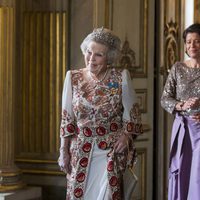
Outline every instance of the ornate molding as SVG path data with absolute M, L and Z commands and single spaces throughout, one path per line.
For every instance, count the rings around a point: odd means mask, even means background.
M 138 182 L 132 196 L 131 200 L 138 199 L 146 199 L 147 183 L 146 177 L 147 179 L 147 148 L 137 148 L 136 146 L 137 150 L 138 157 L 137 160 L 137 164 L 131 169 L 138 178 Z
M 164 29 L 165 41 L 165 50 L 164 48 L 165 54 L 165 64 L 164 68 L 161 68 L 161 74 L 165 76 L 167 75 L 170 70 L 172 65 L 179 59 L 178 42 L 178 28 L 179 28 L 176 22 L 174 22 L 171 20 L 170 22 L 166 24 Z
M 119 64 L 120 68 L 127 69 L 129 70 L 132 78 L 133 78 L 133 75 L 137 73 L 137 70 L 141 67 L 136 65 L 136 56 L 135 56 L 136 54 L 134 50 L 130 48 L 129 42 L 126 38 L 123 44 L 121 52 L 121 56 L 119 62 Z
M 122 68 L 133 68 L 133 71 L 136 66 L 135 50 L 134 52 L 130 47 L 128 40 L 126 39 L 123 45 L 121 52 L 121 57 L 119 63 Z

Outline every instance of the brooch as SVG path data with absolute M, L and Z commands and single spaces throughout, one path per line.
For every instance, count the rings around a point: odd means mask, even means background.
M 119 85 L 117 82 L 110 82 L 109 81 L 108 86 L 111 92 L 112 95 L 113 93 L 113 95 L 118 93 Z

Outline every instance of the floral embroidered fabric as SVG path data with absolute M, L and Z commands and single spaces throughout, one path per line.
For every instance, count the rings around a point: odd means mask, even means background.
M 135 160 L 135 148 L 132 139 L 129 145 L 129 152 L 125 152 L 122 154 L 115 154 L 112 150 L 114 144 L 121 134 L 129 134 L 131 138 L 138 134 L 142 133 L 141 118 L 131 81 L 130 76 L 127 70 L 120 70 L 112 69 L 108 78 L 104 81 L 94 85 L 90 84 L 84 77 L 83 69 L 66 72 L 67 73 L 64 86 L 62 104 L 62 118 L 60 132 L 61 137 L 71 137 L 70 149 L 72 172 L 67 178 L 67 195 L 66 199 L 83 199 L 86 181 L 93 149 L 95 142 L 101 150 L 110 150 L 107 167 L 109 187 L 112 194 L 112 199 L 122 199 L 122 195 L 120 190 L 121 176 L 125 169 L 132 166 Z

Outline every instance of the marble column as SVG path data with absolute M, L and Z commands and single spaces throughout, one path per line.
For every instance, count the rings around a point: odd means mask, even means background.
M 23 183 L 21 180 L 21 172 L 16 166 L 14 162 L 14 139 L 15 135 L 14 124 L 14 105 L 15 101 L 14 96 L 15 89 L 14 91 L 15 58 L 14 60 L 15 48 L 15 4 L 14 0 L 0 0 L 0 192 L 4 192 L 21 188 L 25 185 Z

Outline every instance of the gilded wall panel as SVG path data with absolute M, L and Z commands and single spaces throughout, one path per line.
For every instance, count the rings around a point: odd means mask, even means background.
M 96 5 L 95 6 L 95 2 L 98 3 L 94 0 L 73 0 L 71 3 L 70 27 L 71 28 L 70 45 L 70 62 L 68 67 L 72 69 L 83 68 L 84 66 L 84 61 L 82 53 L 80 49 L 80 45 L 83 40 L 86 36 L 89 33 L 93 30 L 94 20 L 96 18 L 94 13 L 96 13 L 96 8 L 97 10 L 101 9 Z M 102 0 L 97 2 L 100 3 L 104 1 Z
M 14 8 L 10 7 L 0 7 L 0 175 L 2 179 L 2 186 L 3 184 L 3 175 L 1 174 L 5 166 L 12 166 L 14 157 L 13 150 L 13 145 L 12 136 L 14 135 L 14 131 L 13 122 L 14 118 L 12 114 L 13 113 L 14 93 L 14 82 L 13 78 L 14 72 L 14 53 L 13 49 L 14 45 Z
M 113 30 L 116 31 L 122 40 L 125 53 L 127 45 L 129 46 L 129 51 L 124 55 L 123 60 L 119 63 L 119 67 L 128 68 L 133 78 L 142 78 L 147 77 L 147 73 L 148 43 L 147 33 L 148 31 L 148 14 L 149 0 L 145 0 L 125 1 L 122 5 L 120 0 L 116 0 L 118 1 L 114 1 L 112 11 L 113 9 L 113 14 L 112 18 L 113 20 L 111 25 Z M 134 62 L 127 62 L 131 56 L 127 53 L 131 51 L 134 53 Z
M 27 168 L 29 163 L 35 163 L 35 169 L 42 170 L 42 165 L 56 163 L 52 160 L 57 160 L 57 153 L 59 146 L 59 131 L 60 121 L 61 101 L 61 97 L 67 62 L 67 50 L 68 40 L 67 35 L 68 27 L 67 23 L 68 21 L 66 12 L 41 12 L 23 12 L 23 32 L 21 44 L 22 44 L 21 49 L 22 50 L 21 59 L 22 64 L 21 69 L 22 74 L 21 79 L 18 84 L 21 91 L 19 98 L 21 99 L 21 109 L 18 117 L 20 118 L 19 134 L 17 140 L 17 161 L 21 163 L 27 163 Z M 45 162 L 39 161 L 41 160 L 45 160 Z
M 194 22 L 200 23 L 200 0 L 194 0 Z
M 158 96 L 155 100 L 160 105 L 160 97 L 162 94 L 163 88 L 169 72 L 173 64 L 177 61 L 179 61 L 184 53 L 182 46 L 182 29 L 184 22 L 184 1 L 178 0 L 163 0 L 159 5 L 157 11 L 157 16 L 160 16 L 157 20 L 157 32 L 158 32 L 156 41 L 157 45 L 156 54 L 157 55 L 156 60 L 157 66 L 156 70 L 157 88 L 157 92 Z M 156 159 L 155 179 L 157 184 L 155 187 L 160 189 L 155 191 L 156 199 L 167 199 L 168 191 L 168 179 L 169 153 L 171 132 L 173 116 L 169 114 L 160 107 L 157 107 L 158 113 L 156 113 L 155 118 L 159 118 L 159 122 L 156 126 L 156 130 L 160 133 L 156 136 L 156 146 L 157 150 L 155 155 Z
M 136 187 L 131 200 L 136 200 L 134 199 L 140 200 L 144 200 L 146 199 L 147 183 L 147 164 L 147 149 L 145 148 L 138 148 L 137 150 L 138 154 L 138 158 L 137 163 L 134 169 L 132 169 L 137 175 L 138 181 L 136 185 Z

